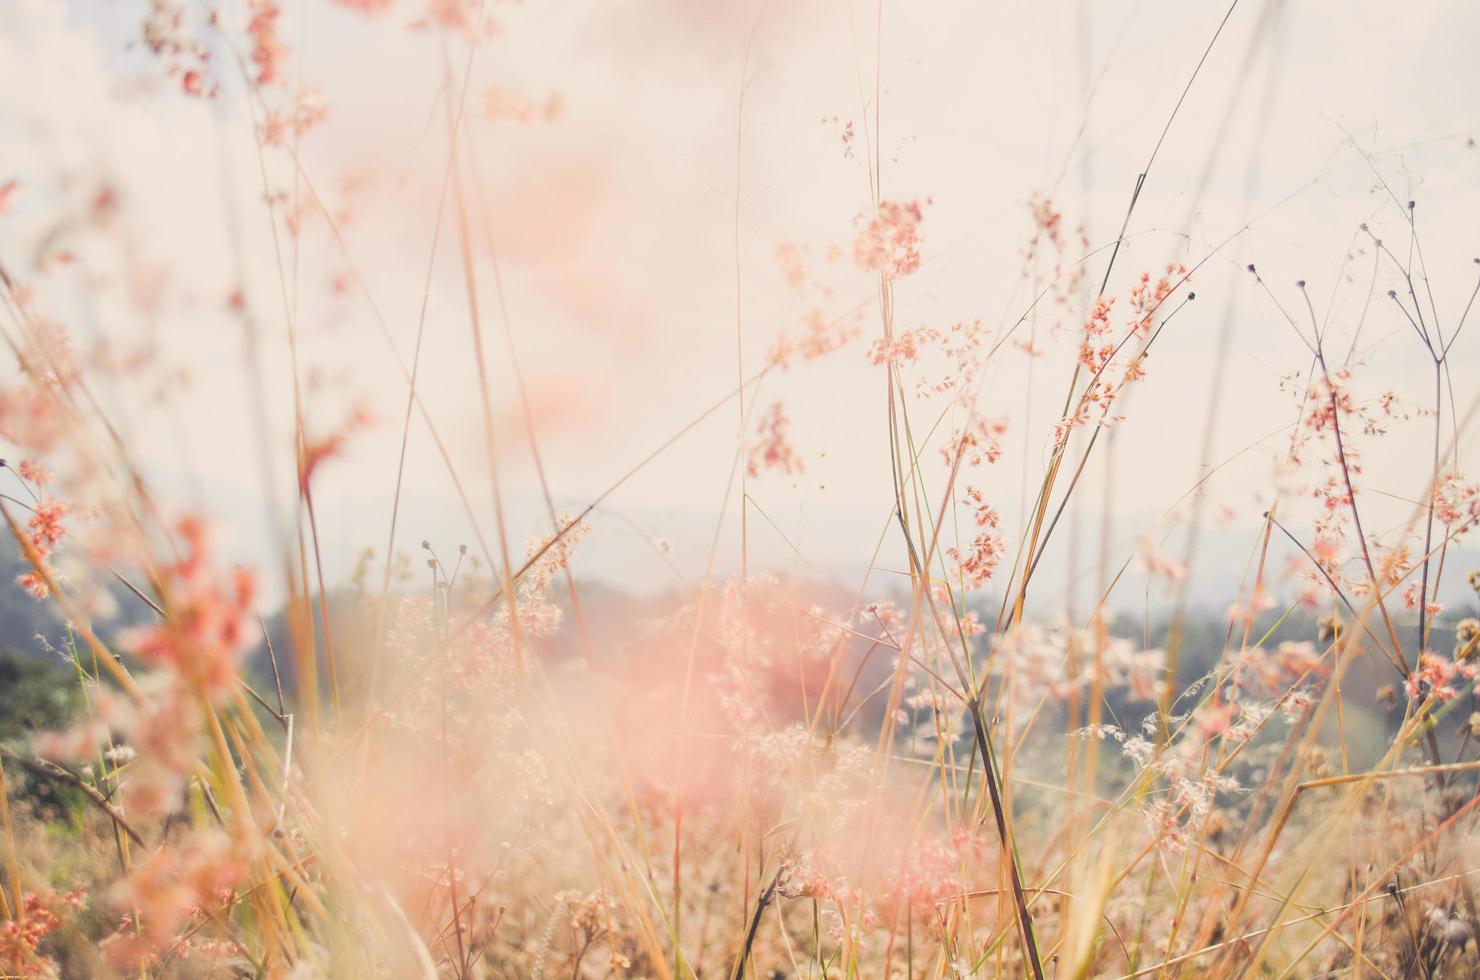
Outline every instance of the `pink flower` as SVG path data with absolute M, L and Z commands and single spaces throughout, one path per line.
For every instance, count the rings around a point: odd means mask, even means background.
M 258 70 L 257 81 L 259 85 L 267 86 L 277 82 L 281 79 L 282 62 L 288 52 L 277 36 L 277 24 L 282 9 L 272 0 L 248 0 L 250 15 L 247 31 L 253 43 L 251 58 Z
M 1140 549 L 1140 557 L 1143 570 L 1153 578 L 1162 578 L 1171 582 L 1181 581 L 1187 574 L 1187 567 L 1183 562 L 1155 550 L 1150 540 L 1143 540 Z
M 38 486 L 43 486 L 49 483 L 52 477 L 50 471 L 38 461 L 29 458 L 21 461 L 16 470 L 22 478 Z
M 1218 696 L 1198 712 L 1199 728 L 1204 739 L 1209 740 L 1228 730 L 1233 720 L 1240 713 L 1238 704 Z
M 65 534 L 61 521 L 66 512 L 66 506 L 49 498 L 37 504 L 28 523 L 32 531 L 31 536 L 32 544 L 42 557 L 46 557 Z
M 183 678 L 201 687 L 210 697 L 218 697 L 229 690 L 236 679 L 237 657 L 253 632 L 255 579 L 247 569 L 234 569 L 226 583 L 220 583 L 208 574 L 209 551 L 205 524 L 188 516 L 177 527 L 185 545 L 183 557 L 162 570 L 166 614 L 162 622 L 130 631 L 122 638 L 126 649 L 147 662 L 169 666 Z
M 845 346 L 858 335 L 857 316 L 845 317 L 829 322 L 820 307 L 812 307 L 802 318 L 805 330 L 795 341 L 784 333 L 780 334 L 766 356 L 767 365 L 774 367 L 789 368 L 791 356 L 799 353 L 804 360 L 812 360 L 826 355 Z
M 286 147 L 290 137 L 300 137 L 325 121 L 329 116 L 328 102 L 322 94 L 312 89 L 301 89 L 298 94 L 290 111 L 268 110 L 258 131 L 260 140 L 264 145 Z
M 47 497 L 35 506 L 28 521 L 29 532 L 27 538 L 34 556 L 22 548 L 22 558 L 46 565 L 51 554 L 66 532 L 61 523 L 66 511 L 65 505 Z M 17 582 L 35 598 L 44 599 L 51 594 L 45 578 L 37 568 L 17 576 Z
M 886 363 L 896 365 L 914 361 L 918 356 L 917 338 L 914 332 L 904 332 L 891 339 L 882 338 L 876 341 L 868 352 L 868 358 L 871 364 L 878 366 Z
M 7 977 L 54 977 L 58 975 L 58 965 L 38 949 L 41 943 L 61 925 L 61 917 L 80 907 L 82 891 L 75 890 L 63 897 L 50 892 L 24 894 L 22 914 L 0 925 L 0 975 Z
M 790 243 L 781 243 L 776 249 L 775 258 L 789 287 L 794 291 L 801 292 L 806 282 L 806 270 L 803 256 L 806 247 Z
M 1133 330 L 1144 335 L 1150 335 L 1154 314 L 1165 301 L 1177 284 L 1186 279 L 1186 267 L 1179 265 L 1167 265 L 1163 275 L 1152 285 L 1150 273 L 1143 273 L 1138 283 L 1130 292 L 1130 306 L 1136 318 L 1132 325 Z
M 132 869 L 127 879 L 115 886 L 112 896 L 114 907 L 128 911 L 128 918 L 103 945 L 114 966 L 127 969 L 146 967 L 155 951 L 174 942 L 191 918 L 207 916 L 220 906 L 229 906 L 235 902 L 235 887 L 248 876 L 250 854 L 247 848 L 223 831 L 215 828 L 194 832 L 188 839 L 165 845 Z
M 1445 524 L 1451 526 L 1475 520 L 1480 514 L 1480 490 L 1474 483 L 1466 483 L 1458 472 L 1451 472 L 1443 475 L 1435 485 L 1432 496 L 1435 516 Z
M 949 466 L 954 465 L 959 457 L 965 466 L 977 466 L 984 462 L 995 463 L 1002 454 L 1001 438 L 1007 432 L 1007 419 L 978 418 L 972 419 L 965 428 L 954 432 L 951 438 L 940 450 L 944 463 Z
M 1448 658 L 1431 651 L 1425 651 L 1419 657 L 1419 669 L 1411 674 L 1405 683 L 1405 688 L 1410 698 L 1416 698 L 1430 692 L 1439 701 L 1449 701 L 1459 693 L 1453 684 L 1460 678 L 1473 679 L 1476 673 L 1476 666 L 1457 664 Z
M 889 278 L 899 278 L 915 272 L 920 264 L 918 225 L 923 218 L 921 205 L 930 203 L 926 201 L 893 202 L 889 201 L 881 202 L 871 219 L 863 224 L 854 246 L 854 258 L 857 265 L 865 271 L 878 272 Z
M 998 511 L 986 503 L 980 490 L 968 486 L 966 491 L 967 499 L 963 502 L 973 507 L 973 520 L 979 530 L 966 550 L 948 548 L 946 554 L 957 563 L 959 572 L 969 588 L 979 587 L 989 580 L 1006 552 L 1006 543 L 996 529 L 1000 523 L 1000 515 Z
M 752 477 L 757 477 L 762 469 L 774 469 L 786 474 L 799 474 L 805 470 L 804 463 L 787 440 L 786 431 L 791 425 L 781 404 L 777 403 L 772 405 L 762 418 L 757 429 L 759 441 L 750 446 L 747 452 L 747 474 Z
M 306 492 L 313 475 L 321 464 L 331 458 L 340 455 L 349 436 L 374 424 L 374 419 L 369 410 L 362 407 L 353 412 L 340 426 L 325 437 L 305 439 L 300 477 L 300 492 Z

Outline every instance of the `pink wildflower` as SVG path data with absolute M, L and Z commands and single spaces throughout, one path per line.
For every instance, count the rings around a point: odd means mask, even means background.
M 37 486 L 44 486 L 51 481 L 52 475 L 47 468 L 34 459 L 23 459 L 16 470 L 22 478 Z
M 998 511 L 986 503 L 980 490 L 968 486 L 966 503 L 973 508 L 973 521 L 979 529 L 968 548 L 963 551 L 953 548 L 947 549 L 947 555 L 957 562 L 959 571 L 969 587 L 979 587 L 991 578 L 1007 549 L 1005 541 L 996 531 L 1000 523 L 1000 515 Z
M 1459 694 L 1454 685 L 1458 679 L 1473 680 L 1478 670 L 1475 664 L 1458 664 L 1443 655 L 1426 650 L 1420 655 L 1419 669 L 1411 674 L 1405 683 L 1405 688 L 1410 698 L 1417 698 L 1429 693 L 1439 701 L 1447 701 Z
M 1007 420 L 976 417 L 971 420 L 965 428 L 955 431 L 950 439 L 940 450 L 944 463 L 949 466 L 955 465 L 958 458 L 964 466 L 977 466 L 984 462 L 995 463 L 1002 454 L 1001 438 L 1007 432 Z
M 772 405 L 762 418 L 757 429 L 759 441 L 750 447 L 747 454 L 747 473 L 752 477 L 757 477 L 762 469 L 775 469 L 786 474 L 798 474 L 804 471 L 805 465 L 788 441 L 786 433 L 790 423 L 781 404 L 777 403 Z
M 1239 713 L 1239 707 L 1236 702 L 1225 700 L 1220 695 L 1198 712 L 1198 720 L 1199 728 L 1205 740 L 1210 740 L 1228 730 L 1232 724 L 1233 720 Z
M 66 512 L 66 506 L 48 497 L 36 505 L 28 522 L 28 538 L 31 554 L 22 548 L 22 558 L 44 565 L 48 564 L 51 553 L 66 533 L 61 522 Z M 49 597 L 50 590 L 40 570 L 34 568 L 16 577 L 18 583 L 35 598 L 42 599 Z
M 247 569 L 234 569 L 227 583 L 218 583 L 208 572 L 209 551 L 205 524 L 194 518 L 185 518 L 178 527 L 185 546 L 183 557 L 163 569 L 166 615 L 161 623 L 129 631 L 124 638 L 126 648 L 149 663 L 165 665 L 215 698 L 229 691 L 236 677 L 236 660 L 252 632 L 255 579 Z
M 920 264 L 918 225 L 923 218 L 922 205 L 930 203 L 926 201 L 893 202 L 889 201 L 881 202 L 873 216 L 862 227 L 854 245 L 854 258 L 857 265 L 865 271 L 878 272 L 889 278 L 899 278 L 915 272 Z
M 891 339 L 882 338 L 874 342 L 868 353 L 869 362 L 876 366 L 886 364 L 898 365 L 914 361 L 919 356 L 916 333 L 907 331 Z
M 282 9 L 272 0 L 248 0 L 250 15 L 247 30 L 253 44 L 251 59 L 257 68 L 257 83 L 263 86 L 272 85 L 281 79 L 282 63 L 287 53 L 277 34 L 278 22 Z

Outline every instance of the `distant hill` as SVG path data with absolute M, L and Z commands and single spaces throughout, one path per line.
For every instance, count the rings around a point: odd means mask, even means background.
M 29 566 L 10 548 L 0 545 L 0 650 L 30 656 L 52 656 L 48 647 L 62 649 L 66 642 L 66 629 L 60 608 L 55 602 L 35 599 L 16 583 L 17 577 L 29 570 Z M 110 617 L 92 625 L 103 635 L 146 622 L 153 612 L 125 586 L 115 581 L 102 582 L 112 599 L 112 611 Z

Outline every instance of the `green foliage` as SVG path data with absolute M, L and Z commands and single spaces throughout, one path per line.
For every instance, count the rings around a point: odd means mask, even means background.
M 76 673 L 69 667 L 54 659 L 19 654 L 13 651 L 0 652 L 0 711 L 0 742 L 13 748 L 36 732 L 64 726 L 82 706 Z
M 76 672 L 56 659 L 24 655 L 8 650 L 0 653 L 0 746 L 19 753 L 27 752 L 29 738 L 37 732 L 64 727 L 81 711 L 82 701 Z M 28 801 L 41 811 L 76 813 L 85 801 L 76 789 L 40 777 L 7 760 L 6 777 L 14 798 Z

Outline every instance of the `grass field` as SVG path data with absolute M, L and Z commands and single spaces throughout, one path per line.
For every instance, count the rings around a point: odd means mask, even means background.
M 0 975 L 8 977 L 767 978 L 1480 977 L 1475 891 L 1480 870 L 1480 552 L 1475 551 L 1476 300 L 1480 287 L 1471 10 L 1457 3 L 1409 15 L 1367 4 L 1323 13 L 1274 0 L 1201 5 L 1056 3 L 998 10 L 968 3 L 467 0 L 26 0 L 0 29 L 0 286 L 0 510 L 14 544 L 0 617 Z

